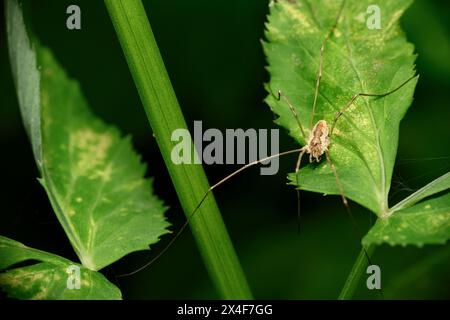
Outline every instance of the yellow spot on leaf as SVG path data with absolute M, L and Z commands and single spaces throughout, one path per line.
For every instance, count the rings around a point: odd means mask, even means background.
M 76 149 L 78 156 L 79 154 L 74 170 L 74 174 L 80 176 L 89 176 L 91 179 L 100 177 L 101 179 L 108 180 L 110 177 L 112 170 L 111 166 L 107 167 L 104 170 L 102 167 L 107 159 L 108 151 L 112 144 L 112 136 L 108 133 L 98 133 L 89 128 L 85 128 L 74 132 L 70 137 L 70 144 Z
M 285 10 L 287 15 L 298 23 L 299 27 L 295 29 L 300 30 L 304 33 L 308 32 L 309 33 L 313 33 L 314 31 L 310 22 L 309 23 L 310 18 L 308 17 L 300 11 L 299 7 L 295 5 L 286 4 L 284 7 Z
M 109 181 L 111 178 L 112 170 L 112 166 L 110 163 L 105 169 L 96 171 L 93 175 L 90 176 L 91 179 L 100 178 L 105 181 Z

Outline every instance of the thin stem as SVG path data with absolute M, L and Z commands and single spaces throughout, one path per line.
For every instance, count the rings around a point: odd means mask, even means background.
M 123 50 L 150 124 L 184 211 L 187 217 L 196 208 L 202 197 L 209 189 L 208 181 L 201 165 L 175 165 L 171 159 L 171 152 L 176 142 L 171 141 L 172 132 L 177 129 L 188 129 L 173 89 L 148 20 L 141 0 L 104 0 Z M 251 299 L 252 295 L 212 193 L 206 199 L 196 215 L 190 222 L 190 226 L 208 271 L 222 298 L 229 299 Z M 182 267 L 182 261 L 178 262 Z
M 368 260 L 367 258 L 372 256 L 375 250 L 375 246 L 372 245 L 365 249 L 363 247 L 357 258 L 339 295 L 338 300 L 348 300 L 352 298 L 357 288 L 360 283 L 362 277 L 365 273 L 368 265 Z

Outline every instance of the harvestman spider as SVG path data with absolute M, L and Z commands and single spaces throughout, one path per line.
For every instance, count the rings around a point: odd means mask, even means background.
M 353 104 L 360 97 L 376 97 L 380 98 L 385 97 L 399 90 L 415 77 L 415 75 L 409 78 L 393 90 L 383 93 L 367 93 L 361 92 L 353 95 L 343 108 L 336 113 L 330 128 L 326 120 L 322 119 L 316 122 L 313 127 L 313 122 L 316 111 L 317 100 L 323 69 L 323 60 L 325 48 L 328 41 L 336 29 L 344 7 L 345 0 L 343 0 L 336 18 L 332 27 L 325 36 L 320 49 L 319 66 L 315 86 L 315 91 L 309 127 L 309 136 L 306 141 L 306 135 L 301 122 L 293 105 L 280 89 L 277 92 L 277 97 L 272 93 L 276 100 L 284 99 L 294 117 L 299 127 L 301 135 L 306 143 L 302 148 L 287 151 L 269 156 L 252 162 L 245 165 L 224 178 L 209 188 L 193 211 L 188 217 L 186 221 L 166 246 L 150 261 L 138 269 L 130 273 L 120 275 L 116 277 L 123 277 L 132 275 L 148 267 L 161 257 L 185 230 L 190 221 L 206 199 L 210 192 L 228 180 L 246 169 L 255 165 L 263 163 L 273 158 L 295 153 L 299 153 L 295 168 L 296 184 L 298 187 L 298 175 L 302 159 L 305 153 L 309 155 L 309 162 L 320 162 L 321 158 L 324 154 L 336 181 L 342 201 L 348 212 L 356 229 L 357 227 L 352 217 L 345 193 L 335 167 L 330 156 L 330 148 L 332 135 L 337 122 L 341 117 Z M 297 196 L 297 216 L 299 222 L 300 216 L 300 191 L 296 188 Z M 370 259 L 364 247 L 363 248 L 367 259 L 370 264 Z

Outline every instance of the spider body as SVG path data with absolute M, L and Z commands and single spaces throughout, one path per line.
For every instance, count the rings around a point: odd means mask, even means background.
M 319 120 L 315 125 L 311 131 L 306 145 L 305 146 L 305 151 L 309 156 L 309 161 L 312 162 L 314 161 L 319 162 L 323 154 L 328 151 L 328 148 L 330 144 L 330 138 L 328 126 L 326 120 Z

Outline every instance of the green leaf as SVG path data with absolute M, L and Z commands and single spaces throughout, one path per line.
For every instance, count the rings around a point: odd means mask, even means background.
M 165 220 L 163 213 L 166 209 L 153 193 L 151 182 L 142 178 L 147 168 L 140 161 L 139 156 L 133 151 L 130 139 L 122 139 L 118 131 L 112 127 L 106 125 L 91 114 L 76 82 L 68 80 L 61 68 L 56 64 L 50 52 L 44 49 L 39 52 L 42 71 L 42 85 L 41 89 L 43 125 L 43 182 L 59 219 L 70 239 L 84 266 L 96 271 L 115 261 L 130 252 L 147 249 L 149 244 L 155 243 L 162 234 L 167 233 L 165 229 L 169 224 Z
M 11 59 L 29 66 L 30 70 L 13 68 L 13 72 L 39 73 L 41 83 L 30 80 L 20 82 L 17 88 L 26 95 L 35 93 L 35 87 L 39 86 L 39 96 L 38 105 L 26 106 L 27 99 L 18 100 L 21 104 L 25 123 L 29 121 L 29 113 L 33 114 L 32 122 L 37 113 L 40 117 L 40 130 L 31 131 L 31 141 L 35 150 L 42 155 L 40 169 L 42 177 L 41 182 L 45 188 L 57 216 L 84 267 L 94 270 L 98 270 L 114 262 L 130 252 L 148 249 L 149 245 L 158 241 L 159 237 L 167 232 L 168 223 L 164 216 L 165 208 L 160 200 L 154 195 L 151 181 L 143 178 L 147 167 L 140 162 L 140 158 L 133 150 L 130 138 L 122 138 L 118 130 L 105 124 L 91 113 L 77 82 L 68 78 L 61 66 L 57 63 L 51 52 L 37 43 L 30 47 L 17 1 L 7 0 L 7 19 L 10 30 L 22 30 L 8 33 L 9 45 L 13 47 L 16 40 L 13 36 L 20 35 L 25 51 L 37 52 L 23 55 L 13 50 Z M 38 56 L 39 68 L 31 61 Z M 19 79 L 24 75 L 16 74 L 15 78 Z
M 313 124 L 324 118 L 330 127 L 335 114 L 345 106 L 354 94 L 365 93 L 381 94 L 393 90 L 415 74 L 413 46 L 407 42 L 399 26 L 398 20 L 412 1 L 389 0 L 377 3 L 381 10 L 381 29 L 370 30 L 366 24 L 367 10 L 372 1 L 366 0 L 345 1 L 337 27 L 327 44 L 324 53 L 323 71 Z M 397 149 L 399 124 L 411 103 L 417 77 L 399 90 L 385 98 L 359 97 L 339 120 L 331 138 L 330 155 L 342 183 L 346 196 L 380 216 L 384 216 L 389 211 L 388 196 Z M 320 49 L 326 34 L 334 24 L 342 1 L 299 1 L 278 1 L 271 7 L 266 34 L 268 41 L 264 46 L 269 65 L 268 69 L 271 79 L 267 87 L 269 94 L 267 101 L 274 113 L 278 116 L 277 123 L 287 129 L 290 135 L 300 143 L 305 144 L 295 119 L 284 100 L 277 101 L 273 95 L 280 89 L 293 103 L 308 137 L 315 90 L 315 83 L 319 67 Z M 334 175 L 325 160 L 318 164 L 311 164 L 300 170 L 298 178 L 300 189 L 329 194 L 340 194 Z M 291 183 L 296 184 L 295 174 L 289 174 Z
M 15 264 L 31 259 L 36 260 L 47 262 L 55 264 L 60 264 L 65 265 L 70 261 L 56 255 L 41 251 L 36 249 L 30 248 L 17 241 L 1 236 L 0 237 L 0 271 L 10 267 Z
M 32 265 L 8 270 L 0 273 L 0 287 L 7 292 L 8 296 L 13 298 L 28 299 L 62 299 L 66 300 L 71 299 L 121 299 L 121 294 L 119 289 L 108 281 L 103 275 L 98 272 L 92 271 L 61 257 L 42 251 L 30 248 L 16 241 L 0 236 L 0 270 L 3 270 L 20 262 L 35 260 L 42 261 Z M 80 285 L 79 289 L 69 289 L 68 282 L 73 267 L 80 268 Z
M 444 195 L 430 200 L 424 201 L 414 206 L 397 211 L 386 219 L 378 219 L 376 223 L 363 239 L 363 245 L 387 243 L 391 245 L 402 245 L 413 244 L 419 246 L 426 244 L 444 244 L 450 237 L 450 192 Z
M 40 100 L 40 74 L 37 67 L 36 51 L 32 49 L 18 1 L 14 0 L 7 0 L 5 3 L 6 27 L 7 31 L 10 62 L 19 104 L 24 126 L 31 141 L 33 151 L 35 159 L 39 168 L 42 162 L 41 133 Z
M 450 172 L 433 181 L 400 202 L 392 208 L 384 219 L 379 219 L 369 232 L 363 239 L 363 244 L 376 244 L 387 243 L 393 245 L 399 244 L 403 245 L 410 244 L 420 245 L 427 244 L 444 244 L 450 237 L 450 193 L 431 200 L 419 202 L 425 198 L 446 190 L 450 188 Z

